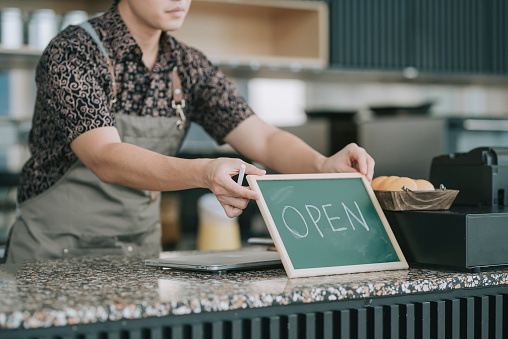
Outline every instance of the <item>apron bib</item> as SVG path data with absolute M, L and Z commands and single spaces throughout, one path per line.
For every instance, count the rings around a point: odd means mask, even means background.
M 50 259 L 85 256 L 126 255 L 158 256 L 161 248 L 160 244 L 161 228 L 159 219 L 160 193 L 154 198 L 153 192 L 103 182 L 79 160 L 52 187 L 35 197 L 29 199 L 20 204 L 18 216 L 11 230 L 6 251 L 6 263 L 16 263 L 34 259 Z M 162 154 L 171 156 L 175 155 L 185 135 L 185 129 L 181 128 L 181 117 L 148 117 L 114 114 L 116 125 L 122 141 Z M 101 43 L 94 37 L 99 46 L 104 50 Z
M 18 217 L 12 228 L 6 253 L 6 263 L 13 263 L 33 259 L 47 259 L 85 256 L 126 255 L 158 256 L 160 249 L 160 237 L 161 233 L 159 217 L 160 193 L 154 201 L 151 192 L 114 184 L 104 183 L 78 159 L 61 179 L 45 192 L 20 204 Z M 177 118 L 151 117 L 143 117 L 115 114 L 117 128 L 123 141 L 163 154 L 174 155 L 184 137 L 184 132 L 176 126 Z

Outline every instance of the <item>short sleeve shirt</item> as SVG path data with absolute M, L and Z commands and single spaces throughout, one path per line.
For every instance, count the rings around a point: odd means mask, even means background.
M 127 28 L 115 4 L 105 14 L 90 21 L 114 65 L 118 101 L 109 107 L 113 98 L 112 77 L 104 56 L 96 42 L 80 26 L 70 26 L 55 37 L 43 53 L 36 69 L 37 92 L 32 127 L 29 137 L 31 157 L 23 167 L 18 192 L 18 201 L 22 202 L 43 192 L 56 183 L 77 160 L 69 145 L 79 135 L 96 128 L 116 125 L 112 112 L 140 116 L 177 116 L 177 112 L 171 106 L 172 95 L 171 70 L 176 66 L 181 77 L 183 96 L 186 102 L 185 113 L 188 119 L 201 125 L 218 143 L 241 122 L 253 114 L 246 102 L 237 92 L 230 80 L 199 51 L 177 40 L 164 32 L 160 37 L 158 59 L 150 72 L 143 63 L 141 50 Z

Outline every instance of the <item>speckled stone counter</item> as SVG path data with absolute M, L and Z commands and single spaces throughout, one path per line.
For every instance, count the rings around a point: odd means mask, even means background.
M 438 270 L 416 269 L 340 275 L 293 279 L 288 279 L 283 269 L 271 269 L 229 273 L 224 275 L 205 274 L 159 269 L 145 266 L 141 258 L 106 257 L 98 259 L 73 259 L 62 261 L 45 261 L 28 263 L 18 267 L 5 265 L 0 266 L 0 325 L 1 329 L 42 328 L 154 317 L 172 317 L 189 314 L 271 307 L 279 305 L 310 304 L 390 296 L 503 286 L 508 285 L 508 268 L 479 273 L 464 273 Z M 184 255 L 186 252 L 176 252 L 169 255 Z

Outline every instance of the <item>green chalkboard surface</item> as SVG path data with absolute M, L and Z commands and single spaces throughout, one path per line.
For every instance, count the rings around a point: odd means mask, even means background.
M 403 269 L 408 267 L 403 255 L 369 184 L 361 174 L 340 174 L 271 175 L 259 176 L 247 176 L 252 189 L 259 192 L 262 198 L 257 202 L 273 239 L 289 277 L 296 277 L 392 269 Z

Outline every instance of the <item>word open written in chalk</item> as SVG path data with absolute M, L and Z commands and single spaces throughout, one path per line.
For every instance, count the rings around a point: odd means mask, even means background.
M 303 214 L 296 208 L 292 206 L 285 206 L 282 211 L 282 218 L 286 227 L 296 239 L 305 238 L 309 233 L 309 227 L 304 214 L 307 214 L 315 227 L 319 233 L 321 237 L 324 237 L 322 230 L 318 224 L 322 218 L 326 219 L 329 226 L 333 232 L 340 232 L 348 230 L 348 227 L 346 227 L 339 216 L 330 215 L 328 210 L 333 204 L 327 204 L 321 205 L 321 209 L 311 204 L 305 206 L 305 211 Z M 353 230 L 356 230 L 354 220 L 363 227 L 364 227 L 366 231 L 370 230 L 368 225 L 356 201 L 353 201 L 357 211 L 356 214 L 342 202 L 342 206 L 345 212 L 349 222 L 349 224 Z M 299 216 L 295 218 L 289 218 L 288 215 L 295 213 Z M 300 232 L 296 229 L 301 229 L 303 224 L 305 232 Z

